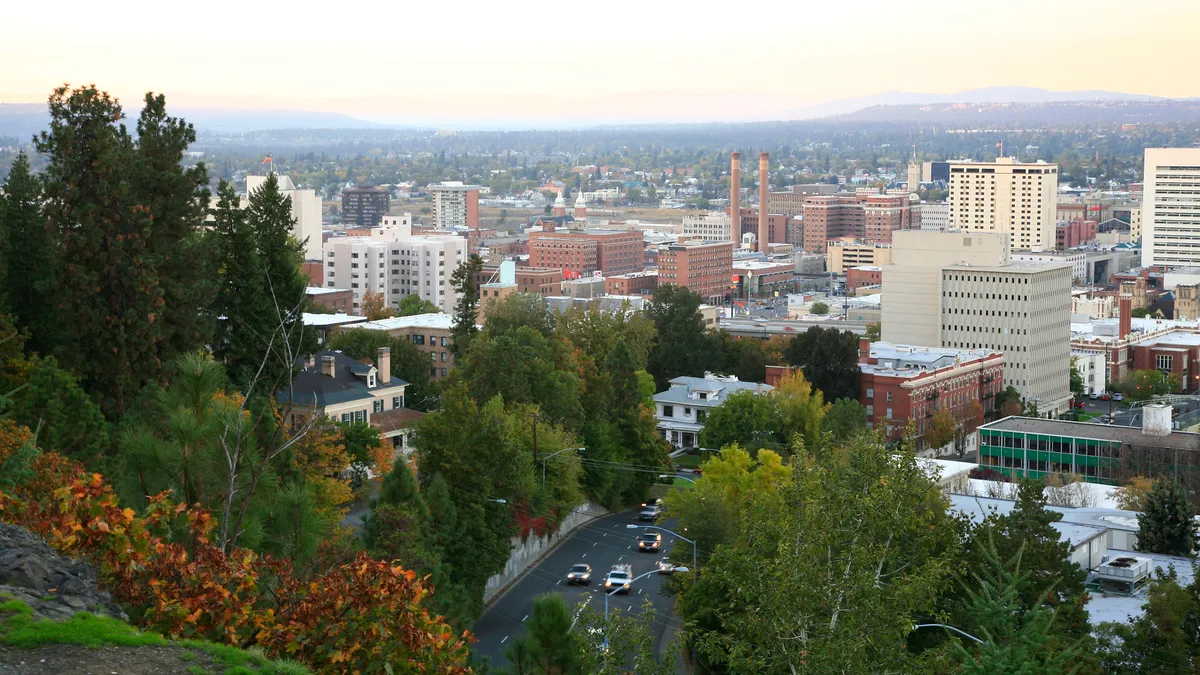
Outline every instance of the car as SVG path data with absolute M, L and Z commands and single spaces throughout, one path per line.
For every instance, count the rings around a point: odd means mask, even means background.
M 1094 400 L 1098 400 L 1100 396 L 1100 394 L 1094 392 L 1088 395 L 1089 399 Z
M 567 580 L 568 584 L 573 584 L 590 585 L 591 577 L 591 569 L 590 565 L 580 563 L 573 565 L 567 575 Z
M 662 534 L 655 532 L 646 531 L 638 536 L 638 550 L 641 552 L 656 552 L 660 550 L 662 541 Z
M 663 500 L 660 498 L 654 498 L 640 504 L 643 508 L 650 507 L 657 507 L 661 508 L 663 505 Z
M 1119 393 L 1114 393 L 1111 397 L 1113 401 L 1122 401 L 1126 398 L 1123 394 L 1118 392 Z
M 661 509 L 656 506 L 648 506 L 639 511 L 639 520 L 652 522 L 656 520 L 661 513 Z
M 609 592 L 615 592 L 623 594 L 629 594 L 632 582 L 632 566 L 628 564 L 619 564 L 614 566 L 605 579 L 605 589 Z
M 1103 393 L 1099 395 L 1099 400 L 1106 401 L 1112 400 L 1114 396 L 1107 393 Z
M 657 570 L 659 574 L 673 574 L 675 571 L 675 565 L 666 558 L 662 558 L 657 564 Z
M 1072 402 L 1072 407 L 1076 408 L 1081 409 L 1085 408 L 1086 404 L 1082 401 L 1074 401 L 1076 402 Z

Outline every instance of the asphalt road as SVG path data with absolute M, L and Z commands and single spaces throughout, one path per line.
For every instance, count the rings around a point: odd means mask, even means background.
M 631 563 L 634 577 L 653 570 L 675 543 L 676 537 L 663 531 L 662 551 L 655 553 L 639 553 L 635 541 L 641 529 L 626 529 L 629 524 L 647 525 L 636 520 L 638 510 L 634 509 L 600 518 L 581 527 L 494 601 L 474 624 L 472 630 L 478 640 L 471 648 L 478 657 L 489 657 L 492 667 L 505 667 L 508 663 L 503 652 L 508 645 L 525 634 L 524 622 L 529 618 L 534 597 L 547 592 L 562 594 L 573 611 L 584 599 L 595 612 L 604 612 L 603 578 L 615 563 Z M 629 595 L 614 595 L 609 598 L 609 608 L 638 613 L 646 597 L 651 599 L 655 612 L 655 644 L 661 646 L 666 628 L 678 629 L 682 622 L 670 610 L 672 599 L 659 591 L 666 577 L 654 574 L 634 583 Z M 575 563 L 586 563 L 592 566 L 592 582 L 590 586 L 567 585 L 565 578 L 569 568 Z M 690 543 L 680 541 L 678 545 L 690 548 Z M 661 526 L 671 528 L 673 523 L 666 521 Z
M 1096 415 L 1112 413 L 1114 417 L 1111 423 L 1115 425 L 1132 426 L 1140 426 L 1142 422 L 1140 408 L 1130 408 L 1126 405 L 1128 401 L 1120 402 L 1085 399 L 1085 411 Z M 1195 424 L 1193 417 L 1187 414 L 1200 409 L 1200 401 L 1193 400 L 1173 404 L 1181 416 L 1176 419 Z M 1094 423 L 1106 423 L 1099 419 L 1094 419 Z

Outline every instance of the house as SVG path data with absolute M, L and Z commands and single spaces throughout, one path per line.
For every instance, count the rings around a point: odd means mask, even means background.
M 379 429 L 385 444 L 389 442 L 397 454 L 407 455 L 410 451 L 411 424 L 423 414 L 404 407 L 407 382 L 390 376 L 390 348 L 380 347 L 375 362 L 355 360 L 338 351 L 323 351 L 302 358 L 297 362 L 300 369 L 294 379 L 290 398 L 293 410 L 313 410 L 317 416 L 325 416 L 341 422 L 369 424 Z M 278 397 L 285 403 L 289 397 L 288 392 L 279 392 Z M 302 421 L 293 415 L 293 424 Z
M 774 389 L 770 386 L 759 383 L 739 381 L 736 376 L 723 376 L 706 373 L 704 377 L 677 377 L 669 380 L 670 389 L 654 395 L 658 430 L 664 438 L 677 448 L 695 447 L 709 411 L 721 405 L 733 393 L 739 391 L 751 391 L 758 394 L 764 394 Z

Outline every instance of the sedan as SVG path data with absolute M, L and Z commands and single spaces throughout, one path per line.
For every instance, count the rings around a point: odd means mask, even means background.
M 656 552 L 660 550 L 662 539 L 661 534 L 654 532 L 645 532 L 638 536 L 638 550 L 641 552 Z
M 1126 398 L 1123 394 L 1118 392 L 1119 393 L 1114 393 L 1111 397 L 1113 401 L 1122 401 Z
M 567 580 L 568 584 L 575 584 L 590 585 L 591 575 L 591 569 L 589 565 L 585 564 L 577 564 L 572 566 L 567 575 Z
M 657 564 L 657 570 L 659 574 L 673 574 L 675 571 L 675 566 L 666 558 L 662 558 Z
M 1099 400 L 1106 401 L 1112 400 L 1114 396 L 1107 393 L 1104 393 L 1099 395 Z

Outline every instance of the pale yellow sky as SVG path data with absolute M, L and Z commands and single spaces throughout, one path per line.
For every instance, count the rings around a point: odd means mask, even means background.
M 988 86 L 1027 86 L 1058 90 L 1100 89 L 1175 97 L 1200 96 L 1194 43 L 1200 20 L 1200 0 L 931 0 L 921 3 L 874 0 L 846 2 L 780 0 L 741 2 L 662 2 L 550 3 L 527 0 L 435 2 L 242 2 L 172 3 L 137 0 L 116 4 L 77 0 L 13 3 L 0 11 L 0 102 L 41 101 L 58 83 L 94 83 L 133 103 L 146 89 L 167 92 L 169 101 L 182 105 L 285 106 L 339 112 L 381 121 L 697 118 L 719 119 L 769 116 L 827 100 L 891 91 L 949 92 Z

